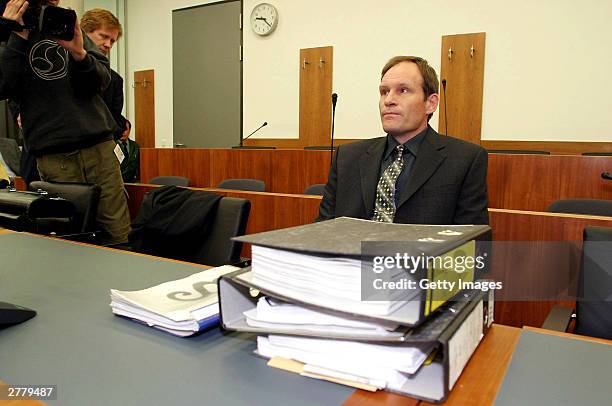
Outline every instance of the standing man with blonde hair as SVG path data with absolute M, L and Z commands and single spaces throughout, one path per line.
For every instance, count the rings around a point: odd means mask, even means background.
M 81 20 L 81 26 L 86 35 L 91 39 L 101 52 L 108 58 L 111 50 L 114 45 L 123 34 L 121 23 L 110 11 L 104 9 L 96 8 L 88 11 L 84 14 Z M 122 114 L 124 102 L 123 81 L 122 77 L 115 71 L 111 69 L 111 80 L 109 85 L 102 96 L 118 127 L 117 131 L 114 135 L 115 140 L 119 139 L 125 130 L 126 126 L 126 121 Z

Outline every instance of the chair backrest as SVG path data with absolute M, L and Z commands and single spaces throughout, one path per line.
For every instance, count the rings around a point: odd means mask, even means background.
M 5 162 L 9 167 L 16 175 L 21 176 L 20 163 L 21 155 L 21 151 L 17 143 L 14 139 L 0 137 L 0 152 Z
M 487 149 L 488 154 L 531 154 L 550 155 L 550 151 L 532 150 L 514 150 L 510 149 L 506 150 L 502 149 Z
M 577 301 L 576 311 L 577 317 L 574 331 L 579 334 L 603 338 L 612 340 L 612 227 L 596 227 L 590 226 L 585 228 L 583 238 L 582 270 L 579 285 L 579 297 Z
M 217 188 L 228 189 L 241 190 L 261 192 L 266 192 L 266 187 L 265 183 L 261 180 L 257 179 L 226 179 L 218 184 Z
M 303 194 L 310 195 L 316 195 L 323 196 L 325 187 L 327 185 L 323 184 L 313 184 L 305 188 L 305 189 Z
M 555 201 L 548 206 L 547 212 L 566 213 L 575 214 L 606 216 L 612 216 L 612 200 L 590 199 L 564 199 Z
M 184 177 L 180 176 L 160 176 L 150 179 L 149 182 L 151 184 L 161 185 L 174 186 L 180 186 L 185 187 L 189 186 L 190 182 L 189 178 Z
M 199 250 L 191 260 L 195 262 L 215 266 L 240 262 L 240 255 L 243 244 L 240 242 L 232 241 L 231 238 L 237 236 L 244 235 L 248 221 L 251 205 L 250 201 L 246 199 L 230 197 L 223 197 L 218 204 L 216 214 L 210 227 L 210 231 Z
M 31 190 L 35 191 L 41 189 L 52 195 L 57 195 L 73 203 L 76 210 L 70 231 L 76 233 L 82 233 L 96 231 L 96 220 L 97 208 L 100 196 L 101 190 L 100 186 L 95 184 L 73 183 L 46 182 L 42 181 L 33 181 L 29 186 Z

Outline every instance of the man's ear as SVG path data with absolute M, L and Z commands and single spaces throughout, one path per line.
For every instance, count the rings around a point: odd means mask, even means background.
M 427 98 L 427 103 L 426 110 L 427 114 L 431 114 L 435 112 L 438 106 L 439 102 L 439 94 L 435 93 L 430 95 Z

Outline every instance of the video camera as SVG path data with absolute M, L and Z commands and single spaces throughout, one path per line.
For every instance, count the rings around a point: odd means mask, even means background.
M 0 23 L 3 31 L 10 33 L 10 31 L 20 31 L 25 29 L 36 30 L 48 37 L 56 39 L 68 40 L 72 40 L 77 17 L 76 11 L 46 4 L 45 0 L 29 0 L 29 6 L 23 16 L 24 26 L 14 21 L 0 18 Z M 0 0 L 0 12 L 4 12 L 8 0 Z

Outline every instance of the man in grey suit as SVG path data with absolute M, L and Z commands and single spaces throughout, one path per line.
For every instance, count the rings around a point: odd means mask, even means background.
M 488 224 L 487 200 L 487 154 L 483 147 L 447 136 L 441 136 L 429 126 L 428 122 L 438 105 L 439 99 L 438 91 L 439 83 L 435 72 L 423 58 L 408 56 L 399 56 L 391 59 L 384 67 L 381 75 L 379 107 L 382 125 L 387 136 L 339 146 L 334 156 L 317 221 L 343 216 L 399 223 L 428 224 Z

